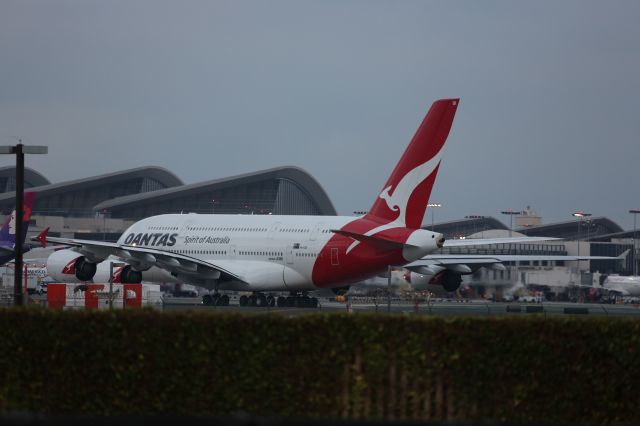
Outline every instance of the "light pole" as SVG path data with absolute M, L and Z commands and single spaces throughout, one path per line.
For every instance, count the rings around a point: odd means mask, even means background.
M 15 256 L 14 285 L 14 305 L 18 306 L 23 304 L 23 299 L 21 289 L 23 257 L 23 239 L 22 235 L 23 231 L 24 207 L 24 154 L 47 154 L 48 150 L 48 146 L 26 146 L 22 144 L 22 140 L 18 138 L 19 144 L 12 146 L 0 146 L 0 154 L 16 154 L 16 206 L 15 235 L 15 244 L 14 248 Z
M 639 212 L 640 214 L 640 209 L 631 209 L 633 210 L 629 210 L 629 213 L 633 214 L 634 219 L 633 244 L 633 275 L 636 276 L 637 274 L 637 265 L 638 263 L 636 253 L 637 253 L 636 242 L 636 217 Z
M 102 212 L 103 218 L 103 241 L 106 241 L 106 217 L 107 211 L 105 208 Z
M 576 238 L 577 242 L 577 250 L 578 262 L 577 260 L 578 270 L 579 283 L 580 285 L 582 281 L 581 278 L 580 261 L 579 256 L 580 258 L 580 228 L 582 224 L 582 220 L 585 218 L 589 218 L 593 214 L 580 211 L 573 213 L 572 216 L 579 218 L 578 223 L 578 233 Z
M 426 207 L 431 208 L 432 222 L 431 230 L 433 233 L 434 229 L 434 216 L 435 208 L 438 208 L 443 206 L 439 203 L 428 203 Z
M 513 226 L 513 216 L 522 214 L 520 211 L 515 211 L 511 209 L 501 211 L 501 214 L 507 215 L 510 217 L 509 238 L 513 237 L 512 236 Z M 518 261 L 515 262 L 516 284 L 519 280 L 519 263 Z M 511 254 L 511 248 L 513 243 L 509 242 L 509 254 Z M 509 272 L 509 280 L 512 280 L 511 273 L 511 269 Z M 517 256 L 517 248 L 514 251 Z
M 522 213 L 519 211 L 513 211 L 512 209 L 508 209 L 510 210 L 501 211 L 501 214 L 508 215 L 510 218 L 510 224 L 509 233 L 509 237 L 512 237 L 513 223 L 513 216 L 515 215 L 519 215 Z

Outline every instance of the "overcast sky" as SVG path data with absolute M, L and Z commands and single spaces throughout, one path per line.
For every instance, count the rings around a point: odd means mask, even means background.
M 640 1 L 299 1 L 160 1 L 156 0 L 62 1 L 0 0 L 0 144 L 14 144 L 16 135 L 26 144 L 49 146 L 48 156 L 28 156 L 25 164 L 57 182 L 149 165 L 165 166 L 188 184 L 287 164 L 304 168 L 321 183 L 340 214 L 369 209 L 433 100 L 444 97 L 462 98 L 431 199 L 444 205 L 435 212 L 435 221 L 459 219 L 469 214 L 492 215 L 508 224 L 500 210 L 534 207 L 546 223 L 567 220 L 576 209 L 608 217 L 630 230 L 633 224 L 630 208 L 640 208 L 638 161 L 640 157 Z M 0 166 L 15 164 L 14 157 L 2 156 Z

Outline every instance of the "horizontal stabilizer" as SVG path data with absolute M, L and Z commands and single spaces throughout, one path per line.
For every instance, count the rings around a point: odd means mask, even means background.
M 383 237 L 377 236 L 369 236 L 362 234 L 341 230 L 331 230 L 331 232 L 349 237 L 355 240 L 375 246 L 381 249 L 388 250 L 395 250 L 400 248 L 409 247 L 415 247 L 400 241 L 395 241 L 391 239 Z

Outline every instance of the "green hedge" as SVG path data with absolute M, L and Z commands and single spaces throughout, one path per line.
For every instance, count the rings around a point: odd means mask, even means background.
M 297 316 L 182 313 L 160 313 L 151 311 L 69 312 L 28 309 L 0 310 L 0 411 L 26 411 L 48 414 L 149 414 L 226 415 L 243 411 L 254 415 L 386 419 L 458 420 L 494 420 L 583 423 L 633 422 L 640 419 L 640 320 L 523 317 L 509 318 L 464 318 L 448 319 L 357 314 L 319 314 Z

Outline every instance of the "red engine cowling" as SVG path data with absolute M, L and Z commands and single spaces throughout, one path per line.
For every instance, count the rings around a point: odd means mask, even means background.
M 72 250 L 60 250 L 51 254 L 47 260 L 47 268 L 49 276 L 58 281 L 63 282 L 82 282 L 92 280 L 96 273 L 97 267 L 96 263 L 88 262 L 84 256 Z

